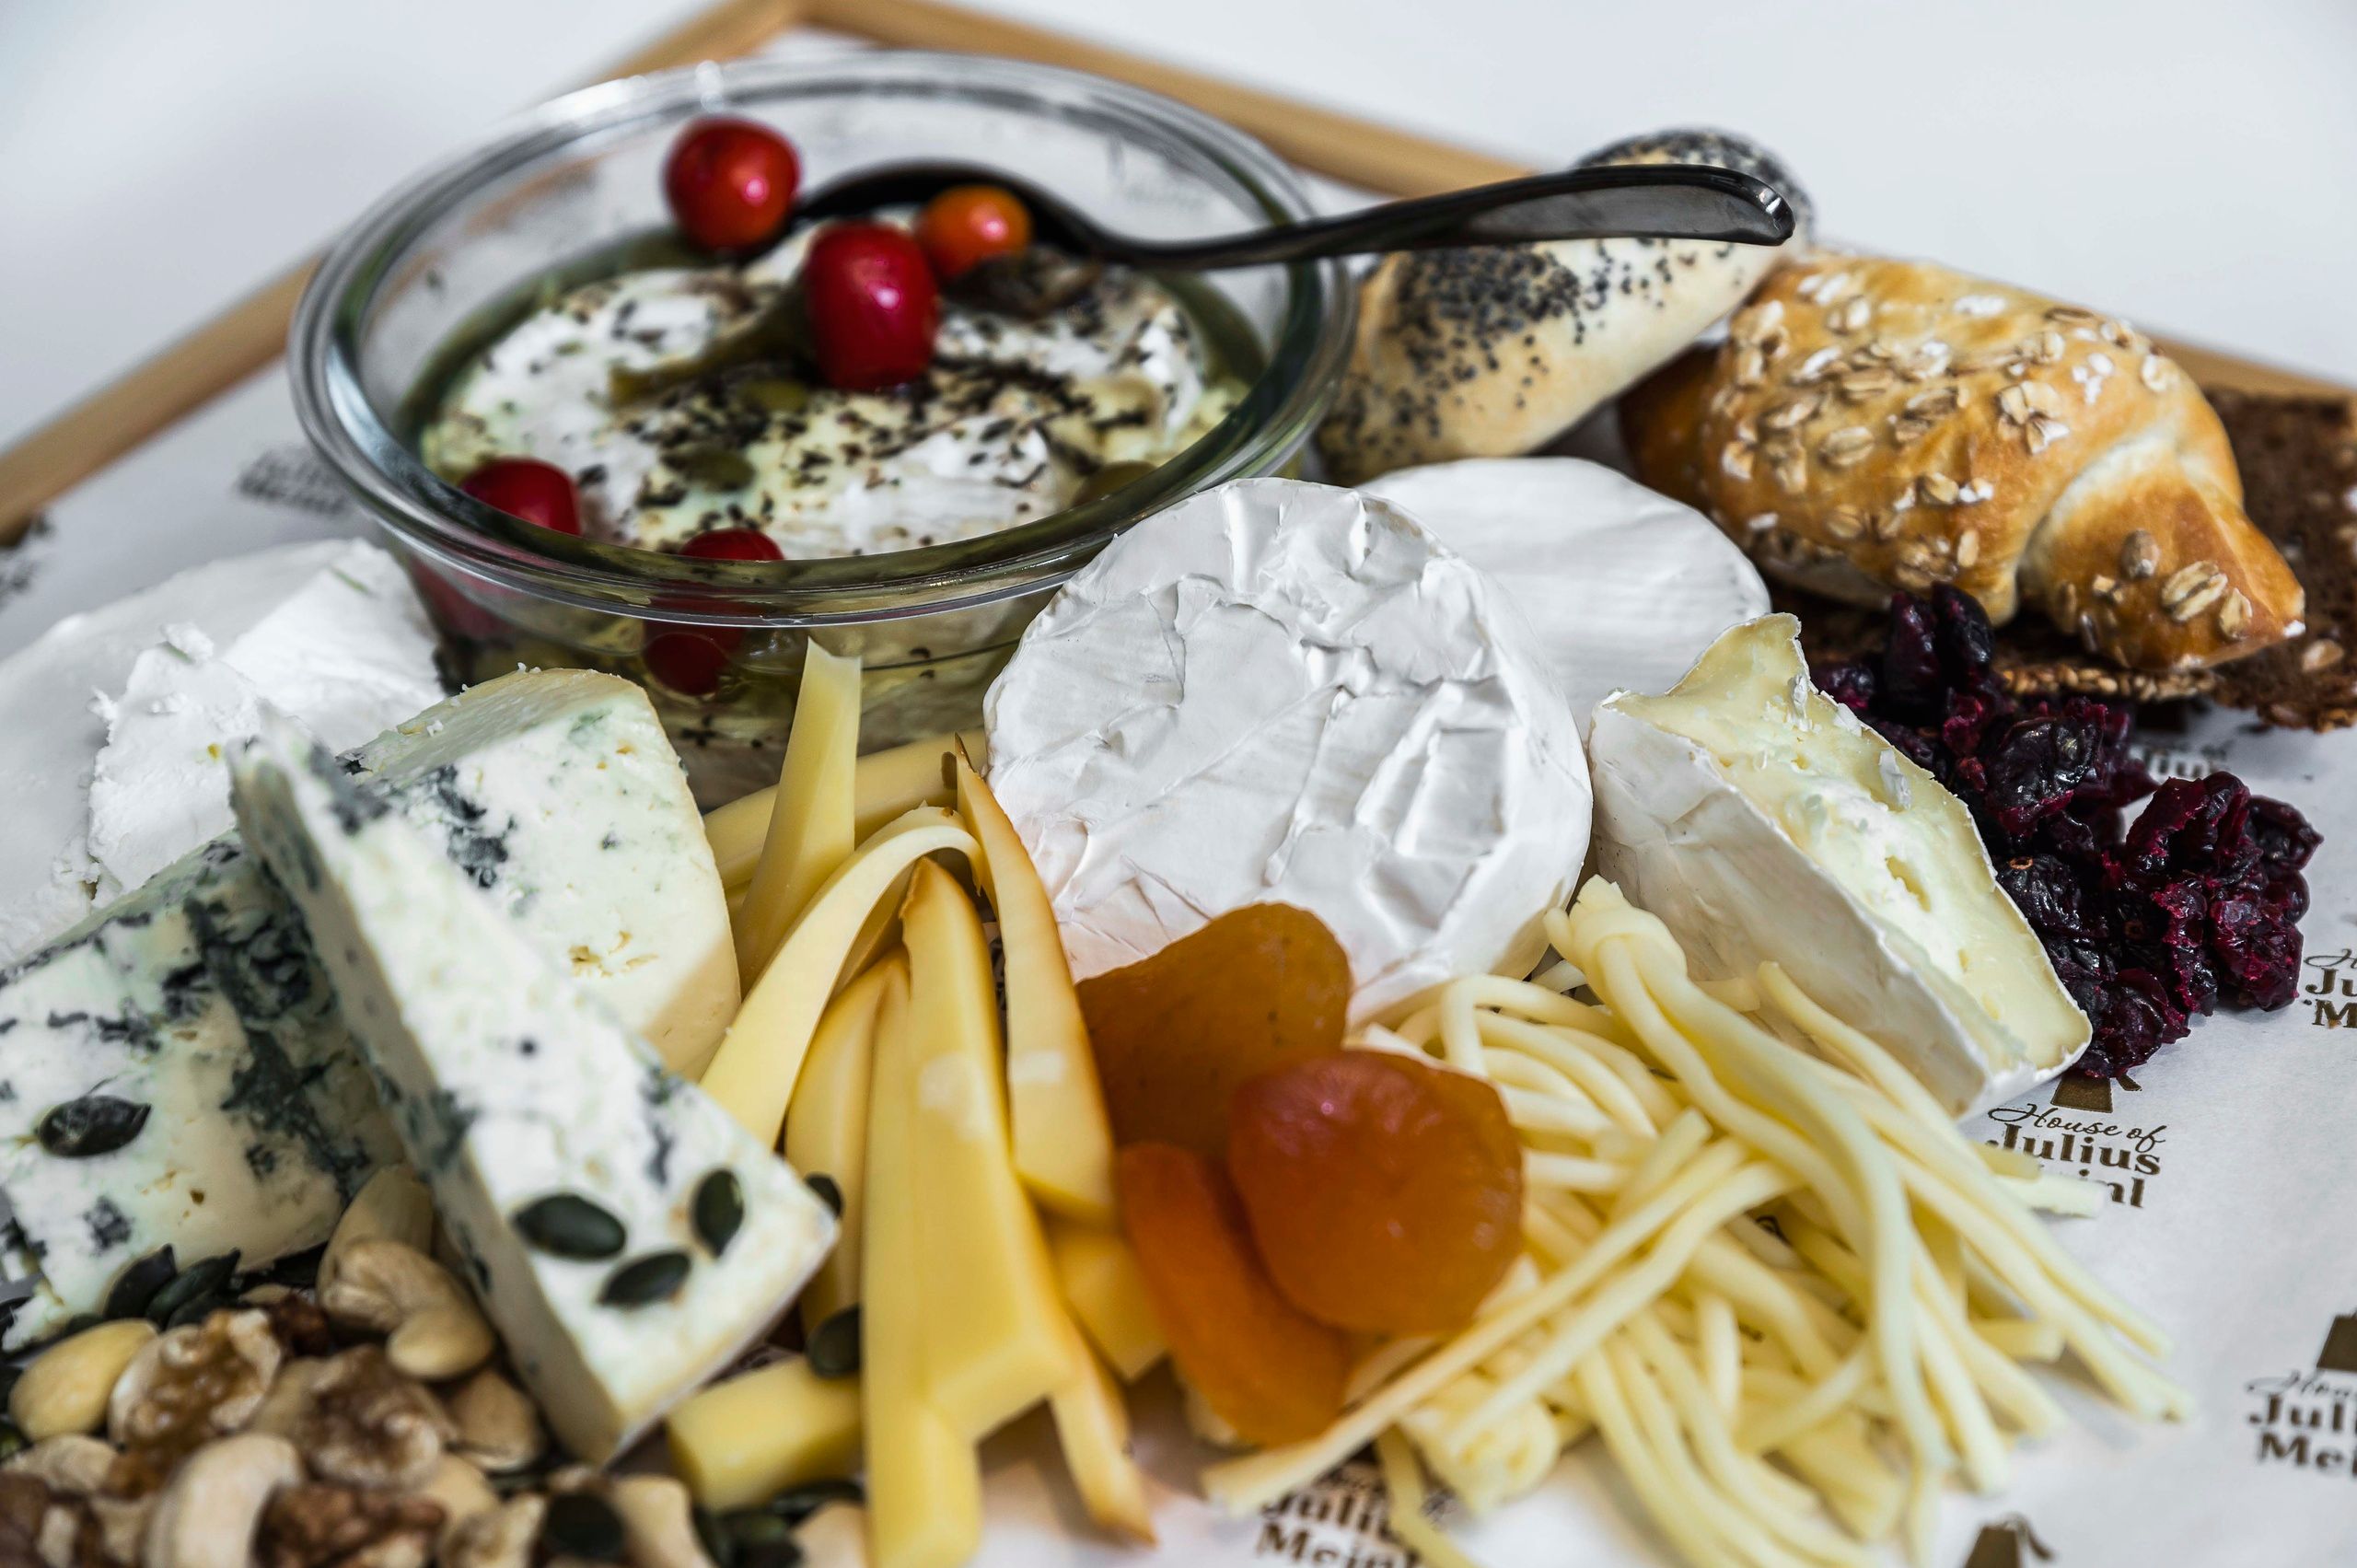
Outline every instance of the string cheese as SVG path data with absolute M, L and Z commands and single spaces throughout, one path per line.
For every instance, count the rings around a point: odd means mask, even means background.
M 1134 1382 L 1167 1353 L 1146 1287 L 1127 1242 L 1117 1231 L 1051 1218 L 1046 1227 L 1052 1261 L 1063 1299 L 1088 1339 L 1123 1382 Z
M 862 842 L 887 822 L 919 806 L 953 804 L 956 795 L 944 774 L 946 758 L 961 750 L 983 766 L 987 737 L 982 730 L 973 730 L 920 739 L 858 757 L 853 786 L 854 834 Z M 780 789 L 772 784 L 712 810 L 703 817 L 704 830 L 725 888 L 740 898 L 752 878 L 765 842 Z
M 851 854 L 854 842 L 854 784 L 860 714 L 861 661 L 836 656 L 814 644 L 809 645 L 772 810 L 750 884 L 735 922 L 739 971 L 750 985 L 816 889 Z
M 760 1504 L 787 1488 L 819 1479 L 849 1475 L 858 1465 L 861 1449 L 861 1387 L 855 1378 L 821 1378 L 797 1355 L 715 1383 L 684 1400 L 667 1419 L 668 1446 L 674 1468 L 703 1507 L 721 1512 Z
M 857 1301 L 865 1188 L 865 1150 L 875 1023 L 878 1003 L 888 983 L 906 984 L 906 962 L 895 957 L 865 970 L 828 1008 L 819 1027 L 787 1112 L 783 1146 L 788 1163 L 807 1177 L 822 1174 L 833 1182 L 842 1198 L 840 1235 L 835 1248 L 804 1292 L 797 1305 L 807 1330 Z

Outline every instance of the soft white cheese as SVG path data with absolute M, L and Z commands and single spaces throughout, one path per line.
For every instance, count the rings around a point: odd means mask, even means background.
M 1763 959 L 1780 963 L 1821 1004 L 1888 1046 L 1953 1112 L 2016 1093 L 2061 1070 L 2084 1048 L 2090 1032 L 2022 915 L 2001 889 L 1968 810 L 1951 793 L 1809 682 L 1794 618 L 1773 614 L 1725 633 L 1676 688 L 1662 696 L 1617 695 L 1597 709 L 1589 740 L 1596 778 L 1598 871 L 1669 926 L 1705 979 L 1749 975 Z
M 12 1347 L 99 1307 L 124 1267 L 168 1243 L 182 1265 L 237 1248 L 250 1265 L 322 1241 L 350 1193 L 398 1144 L 375 1114 L 366 1074 L 299 921 L 234 835 L 218 840 L 0 978 L 0 1184 L 16 1215 L 14 1274 L 46 1276 L 4 1335 Z M 370 744 L 348 764 L 377 783 L 395 809 L 512 915 L 523 938 L 689 1070 L 709 1057 L 738 999 L 724 891 L 685 781 L 644 691 L 619 679 L 577 670 L 515 674 L 449 700 Z M 147 1110 L 134 1136 L 112 1151 L 64 1158 L 44 1146 L 36 1129 L 55 1107 L 96 1093 Z
M 566 1447 L 593 1464 L 610 1458 L 681 1396 L 727 1364 L 771 1324 L 821 1261 L 836 1236 L 833 1214 L 785 1165 L 536 949 L 515 922 L 415 827 L 291 726 L 272 725 L 237 760 L 235 795 L 241 828 L 302 911 L 343 1010 L 380 1082 L 389 1111 L 524 1380 Z M 584 1253 L 518 1219 L 552 1198 L 599 1210 L 619 1235 Z
M 226 785 L 211 786 L 210 809 L 180 819 L 180 802 L 157 797 L 128 783 L 145 768 L 135 757 L 154 703 L 174 695 L 151 673 L 146 702 L 126 707 L 118 700 L 143 655 L 196 649 L 227 659 L 264 697 L 338 746 L 352 746 L 440 696 L 431 630 L 397 563 L 378 547 L 362 541 L 325 541 L 274 549 L 204 565 L 98 610 L 66 618 L 0 666 L 0 727 L 11 739 L 0 751 L 0 797 L 10 804 L 10 830 L 0 834 L 0 965 L 23 957 L 227 826 Z M 95 819 L 89 794 L 102 766 L 126 781 Z M 126 858 L 112 865 L 92 856 L 95 837 Z M 177 830 L 142 820 L 151 808 L 182 823 Z M 111 749 L 110 731 L 124 724 L 134 732 Z
M 1360 488 L 1403 508 L 1447 546 L 1492 575 L 1531 623 L 1583 730 L 1596 703 L 1615 691 L 1662 691 L 1684 674 L 1721 632 L 1768 612 L 1767 588 L 1746 555 L 1703 516 L 1599 464 L 1565 456 L 1468 459 L 1397 470 Z
M 1288 902 L 1320 916 L 1350 955 L 1361 1019 L 1464 972 L 1526 970 L 1543 946 L 1542 912 L 1565 901 L 1587 846 L 1590 789 L 1571 714 L 1532 633 L 1493 583 L 1387 504 L 1322 485 L 1255 479 L 1205 493 L 1132 528 L 1063 587 L 1030 628 L 986 700 L 994 790 L 1039 865 L 1076 975 L 1084 978 L 1144 958 L 1223 912 L 1257 901 Z

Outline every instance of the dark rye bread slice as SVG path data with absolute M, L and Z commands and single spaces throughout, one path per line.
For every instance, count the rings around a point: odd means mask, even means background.
M 2273 396 L 2220 390 L 2210 395 L 2229 436 L 2245 486 L 2247 514 L 2279 547 L 2306 589 L 2304 634 L 2218 669 L 2217 701 L 2254 712 L 2271 725 L 2324 731 L 2357 725 L 2357 402 L 2345 399 Z

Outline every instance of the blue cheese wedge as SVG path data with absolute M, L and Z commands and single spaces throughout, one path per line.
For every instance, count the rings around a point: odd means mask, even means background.
M 0 1340 L 13 1349 L 103 1305 L 125 1269 L 168 1245 L 181 1266 L 235 1249 L 251 1266 L 322 1241 L 358 1183 L 400 1151 L 298 918 L 235 835 L 214 842 L 0 977 L 0 1186 L 13 1211 L 11 1278 L 32 1282 Z M 738 998 L 724 892 L 687 785 L 645 696 L 628 682 L 589 672 L 518 673 L 452 698 L 366 747 L 345 764 L 380 782 L 388 801 L 510 912 L 524 937 L 689 1070 L 709 1056 Z
M 2018 1092 L 2064 1068 L 2086 1045 L 2090 1030 L 2023 917 L 2000 887 L 1968 809 L 1940 784 L 1809 682 L 1794 618 L 1771 614 L 1724 633 L 1675 688 L 1658 696 L 1619 693 L 1597 707 L 1589 738 L 1596 787 L 1598 871 L 1670 927 L 1703 978 L 1747 977 L 1763 959 L 1779 962 L 1807 993 L 1889 1047 L 1953 1112 Z
M 592 1463 L 610 1458 L 676 1400 L 726 1364 L 772 1322 L 823 1260 L 836 1235 L 832 1213 L 784 1163 L 539 952 L 498 905 L 392 805 L 287 725 L 270 725 L 233 764 L 233 796 L 243 831 L 300 909 L 389 1113 L 521 1375 L 567 1447 Z

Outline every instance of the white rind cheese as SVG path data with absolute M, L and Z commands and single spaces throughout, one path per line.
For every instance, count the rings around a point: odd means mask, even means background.
M 2034 934 L 2001 888 L 1968 810 L 1945 788 L 1809 683 L 1794 619 L 1775 614 L 1726 633 L 1675 689 L 1661 696 L 1616 695 L 1597 710 L 1589 738 L 1596 779 L 1598 872 L 1668 926 L 1704 979 L 1749 975 L 1763 959 L 1780 963 L 1807 993 L 1892 1049 L 1953 1113 L 2017 1093 L 2063 1069 L 2088 1042 L 2089 1026 L 2062 988 Z
M 1466 459 L 1394 471 L 1359 489 L 1401 507 L 1448 547 L 1491 575 L 1530 622 L 1583 730 L 1596 703 L 1616 691 L 1655 691 L 1674 684 L 1722 632 L 1769 611 L 1769 593 L 1748 558 L 1701 514 L 1596 463 L 1565 456 Z
M 180 804 L 135 785 L 148 705 L 176 694 L 150 687 L 136 703 L 122 700 L 136 662 L 167 650 L 219 656 L 267 700 L 336 748 L 350 747 L 440 697 L 433 633 L 397 562 L 376 545 L 347 540 L 282 547 L 206 564 L 97 610 L 67 617 L 0 665 L 0 796 L 10 807 L 9 830 L 0 833 L 0 966 L 30 954 L 112 899 L 218 833 L 228 823 L 226 787 L 211 789 L 205 826 L 177 825 Z M 136 850 L 119 865 L 93 857 L 93 839 Z M 95 779 L 110 773 L 125 783 L 104 804 L 91 800 Z
M 1542 913 L 1565 902 L 1587 846 L 1590 789 L 1572 715 L 1530 630 L 1491 580 L 1388 505 L 1319 484 L 1255 479 L 1204 493 L 1132 528 L 1067 584 L 1031 627 L 987 698 L 993 788 L 1037 863 L 1077 980 L 1138 960 L 1230 910 L 1266 900 L 1308 909 L 1330 927 L 1351 958 L 1356 1020 L 1375 1016 L 1457 974 L 1527 968 L 1543 947 Z
M 288 726 L 277 724 L 239 754 L 233 790 L 242 829 L 303 912 L 343 1010 L 377 1075 L 381 1097 L 523 1378 L 565 1446 L 591 1463 L 607 1459 L 768 1328 L 818 1266 L 835 1237 L 833 1214 L 790 1169 L 533 947 L 515 923 L 416 827 Z M 569 1223 L 529 1220 L 553 1201 L 571 1207 Z
M 0 978 L 0 1184 L 17 1217 L 12 1273 L 42 1276 L 0 1339 L 9 1348 L 43 1336 L 76 1314 L 99 1310 L 123 1269 L 168 1243 L 181 1266 L 236 1249 L 251 1266 L 325 1239 L 345 1199 L 399 1144 L 374 1110 L 366 1077 L 297 917 L 234 835 L 216 842 Z M 393 806 L 510 912 L 525 939 L 598 993 L 633 1029 L 656 1039 L 677 1065 L 708 1056 L 737 1000 L 724 891 L 683 777 L 643 691 L 611 676 L 564 670 L 512 675 L 446 702 L 364 749 L 351 764 L 381 782 Z M 36 1132 L 52 1109 L 95 1093 L 147 1109 L 134 1137 L 106 1154 L 62 1158 Z

